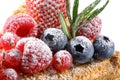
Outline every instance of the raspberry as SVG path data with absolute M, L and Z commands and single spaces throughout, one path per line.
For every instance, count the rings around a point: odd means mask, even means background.
M 4 26 L 4 30 L 3 28 L 4 32 L 12 32 L 16 34 L 20 37 L 27 37 L 32 36 L 36 37 L 37 35 L 38 30 L 37 25 L 37 24 L 33 18 L 27 14 L 16 14 L 18 15 L 14 15 L 8 18 Z
M 52 53 L 50 49 L 47 45 L 48 44 L 45 44 L 42 40 L 38 39 L 34 40 L 33 41 L 31 40 L 27 42 L 24 46 L 23 57 L 22 56 L 21 71 L 24 73 L 35 73 L 44 69 L 48 67 L 50 64 L 52 60 Z
M 2 46 L 5 50 L 9 50 L 15 47 L 16 44 L 18 40 L 18 36 L 16 34 L 9 32 L 7 32 L 1 36 L 0 42 Z
M 32 41 L 37 39 L 33 37 L 27 37 L 25 38 L 21 38 L 17 43 L 15 48 L 19 50 L 23 53 L 24 49 L 24 46 L 26 42 L 32 40 Z
M 14 69 L 10 68 L 8 69 L 3 69 L 0 74 L 0 80 L 20 80 L 20 78 L 16 71 Z
M 20 54 L 22 54 L 19 50 L 15 49 L 12 49 L 8 51 L 5 51 L 4 55 L 3 64 L 4 66 L 16 69 L 18 68 L 21 62 L 22 55 Z
M 72 65 L 72 58 L 71 54 L 67 51 L 66 50 L 63 50 L 59 51 L 54 55 L 53 60 L 53 65 L 57 70 L 62 71 L 67 69 L 71 67 Z
M 91 40 L 92 40 L 97 36 L 99 35 L 101 31 L 102 23 L 101 19 L 98 17 L 96 17 L 92 19 L 89 23 L 82 27 L 82 29 L 78 30 L 78 34 L 77 35 L 81 36 L 85 36 Z

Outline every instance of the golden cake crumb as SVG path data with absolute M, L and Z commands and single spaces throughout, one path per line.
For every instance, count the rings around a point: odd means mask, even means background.
M 21 74 L 22 80 L 119 80 L 120 78 L 120 52 L 118 52 L 116 51 L 113 57 L 105 60 L 101 61 L 94 60 L 89 63 L 81 65 L 75 64 L 74 64 L 71 69 L 63 71 L 64 72 L 58 72 L 52 68 L 52 67 L 51 65 L 48 69 L 41 71 L 43 72 L 39 72 L 35 74 L 29 75 L 31 74 L 27 75 L 29 74 L 25 75 Z
M 20 14 L 18 13 L 22 13 L 26 14 L 27 13 L 26 9 L 26 5 L 27 4 L 23 3 L 16 9 L 18 10 L 13 11 L 13 15 Z

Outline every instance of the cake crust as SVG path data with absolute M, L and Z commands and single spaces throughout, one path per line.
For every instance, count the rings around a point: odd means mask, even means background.
M 113 56 L 113 57 L 110 58 L 102 61 L 94 60 L 86 64 L 81 65 L 77 64 L 74 64 L 71 68 L 71 69 L 63 71 L 64 72 L 59 72 L 57 71 L 51 66 L 45 70 L 42 71 L 35 74 L 21 74 L 20 73 L 22 80 L 116 80 L 120 79 L 120 52 L 116 51 L 115 52 Z

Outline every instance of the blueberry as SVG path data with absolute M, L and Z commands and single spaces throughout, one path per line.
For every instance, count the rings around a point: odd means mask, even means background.
M 94 56 L 95 59 L 103 60 L 108 58 L 112 56 L 114 52 L 115 47 L 114 42 L 107 37 L 105 36 L 99 35 L 101 36 L 96 37 L 93 43 L 94 49 L 95 49 Z
M 69 52 L 71 53 L 73 57 L 73 61 L 76 63 L 85 63 L 89 61 L 92 57 L 94 52 L 94 48 L 90 40 L 87 38 L 83 36 L 78 36 L 70 40 L 70 42 L 69 42 L 67 47 Z
M 54 53 L 65 48 L 67 43 L 68 43 L 68 39 L 67 38 L 64 34 L 61 29 L 53 28 L 49 28 L 45 30 L 42 35 L 41 38 L 51 49 L 53 52 Z

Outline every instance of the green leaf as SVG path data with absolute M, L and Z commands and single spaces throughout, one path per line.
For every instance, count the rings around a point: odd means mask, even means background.
M 107 0 L 105 4 L 100 8 L 93 11 L 91 14 L 84 22 L 79 28 L 80 29 L 90 21 L 96 16 L 103 11 L 109 2 L 109 0 Z
M 70 23 L 71 26 L 72 21 L 70 11 L 70 0 L 66 0 L 66 7 L 67 11 L 68 19 Z
M 81 21 L 90 15 L 90 13 L 98 4 L 101 0 L 97 0 L 95 1 L 84 9 L 77 17 L 75 21 L 75 23 L 73 23 L 72 28 L 72 32 L 74 34 L 72 34 L 74 38 L 76 35 L 77 30 L 78 32 L 78 28 L 77 28 Z
M 79 0 L 74 0 L 73 10 L 72 14 L 73 12 L 73 24 L 74 22 L 75 21 L 77 16 L 78 16 L 78 10 L 79 4 Z
M 69 33 L 68 27 L 66 23 L 65 19 L 62 13 L 63 12 L 59 12 L 58 14 L 60 22 L 62 29 L 62 30 L 64 33 L 68 38 L 69 40 L 71 38 L 70 31 Z

